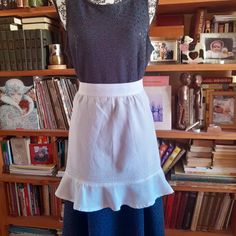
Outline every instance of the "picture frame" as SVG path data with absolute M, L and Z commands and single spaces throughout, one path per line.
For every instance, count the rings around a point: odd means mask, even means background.
M 152 113 L 154 124 L 156 130 L 171 130 L 172 128 L 172 122 L 171 101 L 171 86 L 167 85 L 169 86 L 144 86 L 145 91 L 149 99 L 150 104 L 150 108 Z
M 53 148 L 52 143 L 47 143 L 49 144 L 31 144 L 29 145 L 30 151 L 31 164 L 37 165 L 38 164 L 52 164 L 53 162 Z
M 150 64 L 161 63 L 177 63 L 178 61 L 178 40 L 174 39 L 163 39 L 156 37 L 150 37 L 151 43 L 154 48 L 154 49 L 151 54 L 150 59 Z
M 209 123 L 212 124 L 219 126 L 223 129 L 236 129 L 236 92 L 230 91 L 211 91 L 209 95 L 210 100 L 209 101 Z
M 201 33 L 200 36 L 200 42 L 202 43 L 204 52 L 204 63 L 208 63 L 215 64 L 215 63 L 224 64 L 235 63 L 236 61 L 236 33 Z

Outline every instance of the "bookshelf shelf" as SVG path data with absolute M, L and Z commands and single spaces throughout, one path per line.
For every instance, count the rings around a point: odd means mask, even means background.
M 232 231 L 230 231 L 210 232 L 196 231 L 182 230 L 170 229 L 166 229 L 166 236 L 229 236 L 233 235 Z
M 223 140 L 221 139 L 228 140 L 236 140 L 236 133 L 234 132 L 227 132 L 213 133 L 203 132 L 197 133 L 189 131 L 188 132 L 179 130 L 160 130 L 156 131 L 157 138 L 176 139 L 176 138 L 183 139 L 210 139 Z M 57 130 L 44 129 L 40 130 L 0 130 L 0 136 L 40 136 L 45 135 L 43 136 L 62 137 L 68 137 L 68 130 Z
M 188 0 L 160 0 L 159 5 L 158 13 L 161 14 L 167 13 L 169 14 L 173 13 L 176 14 L 176 12 L 181 13 L 193 13 L 198 8 L 202 8 L 200 7 L 207 8 L 209 12 L 220 12 L 223 8 L 224 12 L 226 11 L 232 11 L 232 6 L 235 6 L 235 0 L 194 0 L 196 1 Z
M 67 137 L 68 135 L 68 130 L 56 130 L 42 129 L 40 130 L 0 130 L 0 136 L 44 136 L 61 137 Z
M 193 65 L 187 64 L 164 64 L 162 65 L 148 65 L 146 71 L 147 72 L 170 72 L 195 71 L 236 71 L 236 64 L 191 64 Z M 75 76 L 75 70 L 73 69 L 66 69 L 56 70 L 49 69 L 45 70 L 40 70 L 18 71 L 0 71 L 0 77 L 8 77 L 27 76 L 43 76 L 58 75 Z
M 236 64 L 163 64 L 161 65 L 150 65 L 148 66 L 146 71 L 149 72 L 174 72 L 181 71 L 179 72 L 188 71 L 228 71 L 232 71 L 236 70 Z
M 60 180 L 60 178 L 59 177 L 49 176 L 44 176 L 26 175 L 8 174 L 3 174 L 1 175 L 0 176 L 0 182 L 6 182 L 29 183 L 34 184 L 41 185 L 58 184 Z
M 61 70 L 55 69 L 56 70 L 50 69 L 51 70 L 47 69 L 48 70 L 37 70 L 19 71 L 0 71 L 0 77 L 9 77 L 26 76 L 46 76 L 61 75 L 74 76 L 75 74 L 75 73 L 74 69 L 59 69 Z
M 206 139 L 223 140 L 236 140 L 236 133 L 234 132 L 224 132 L 214 133 L 202 132 L 198 133 L 190 131 L 173 130 L 158 130 L 157 132 L 156 130 L 157 137 L 162 138 L 171 139 L 175 138 L 174 139 L 178 138 L 179 139 Z
M 58 218 L 49 216 L 39 216 L 15 217 L 8 216 L 6 219 L 6 223 L 10 225 L 11 224 L 21 226 L 23 225 L 27 227 L 35 227 L 46 228 L 61 229 L 62 227 L 62 222 L 60 222 Z
M 32 17 L 43 16 L 47 16 L 51 18 L 55 18 L 57 17 L 57 13 L 55 7 L 51 6 L 42 6 L 44 7 L 30 8 L 21 8 L 13 9 L 1 10 L 0 12 L 0 16 L 3 17 L 13 16 L 18 17 Z
M 222 192 L 227 193 L 225 192 L 232 193 L 236 193 L 236 184 L 226 184 L 214 183 L 210 183 L 206 182 L 206 183 L 201 182 L 183 181 L 169 181 L 171 185 L 174 189 L 176 191 L 194 191 L 213 192 Z

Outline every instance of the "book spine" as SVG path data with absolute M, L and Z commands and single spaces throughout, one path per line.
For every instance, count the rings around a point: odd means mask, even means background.
M 38 67 L 37 60 L 37 54 L 36 39 L 36 31 L 34 30 L 30 30 L 30 42 L 31 46 L 32 60 L 32 69 L 34 70 L 41 69 Z
M 4 61 L 5 69 L 6 71 L 10 71 L 11 69 L 10 64 L 10 60 L 8 47 L 7 36 L 6 31 L 0 31 L 2 42 Z
M 177 146 L 175 146 L 174 150 L 172 152 L 165 162 L 163 166 L 163 170 L 166 174 L 166 172 L 168 168 L 177 156 L 181 150 L 181 148 Z
M 169 144 L 169 146 L 162 158 L 161 161 L 161 165 L 163 166 L 165 162 L 171 154 L 174 149 L 174 146 L 171 144 Z
M 26 42 L 25 46 L 26 44 L 26 56 L 27 66 L 27 70 L 31 70 L 33 69 L 32 64 L 32 58 L 31 43 L 30 34 L 30 30 L 24 30 L 25 38 Z
M 25 34 L 23 30 L 19 30 L 18 32 L 19 40 L 19 46 L 21 54 L 22 69 L 25 70 L 27 70 L 28 69 L 27 64 L 27 58 L 26 45 L 26 41 Z
M 15 46 L 13 34 L 13 31 L 6 31 L 7 38 L 8 48 L 10 63 L 10 67 L 12 71 L 16 71 L 17 69 L 16 55 L 15 50 Z
M 19 35 L 19 31 L 14 31 L 12 32 L 13 34 L 14 44 L 15 52 L 16 60 L 16 64 L 17 70 L 21 71 L 22 69 L 23 71 L 23 66 L 22 55 L 20 41 Z

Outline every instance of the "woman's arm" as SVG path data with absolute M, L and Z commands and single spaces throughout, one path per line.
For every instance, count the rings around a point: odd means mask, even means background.
M 56 6 L 62 23 L 65 29 L 66 27 L 66 7 L 65 0 L 54 0 L 55 6 Z M 149 11 L 149 15 L 150 23 L 150 25 L 155 15 L 157 7 L 158 0 L 148 0 Z M 91 1 L 96 4 L 113 4 L 123 0 L 107 0 L 103 1 L 99 0 L 89 0 L 87 1 Z

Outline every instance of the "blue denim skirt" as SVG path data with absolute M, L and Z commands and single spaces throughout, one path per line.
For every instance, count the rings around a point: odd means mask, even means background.
M 109 208 L 104 208 L 104 209 L 92 212 L 84 212 L 78 211 L 73 209 L 73 203 L 68 201 L 65 202 L 63 232 L 63 236 L 165 236 L 164 227 L 164 218 L 162 198 L 158 198 L 155 202 L 155 204 L 149 207 L 141 209 L 136 209 L 123 205 L 119 211 L 114 211 Z

